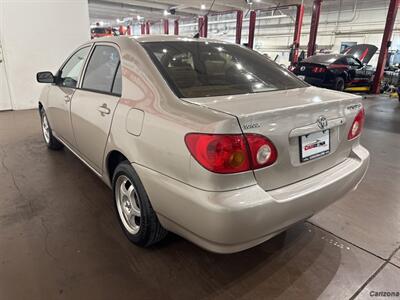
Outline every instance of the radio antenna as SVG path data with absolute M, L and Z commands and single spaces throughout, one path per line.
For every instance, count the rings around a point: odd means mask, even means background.
M 199 38 L 200 36 L 200 32 L 201 32 L 204 25 L 204 22 L 201 22 L 201 24 L 199 28 L 197 33 L 192 37 L 195 38 Z M 204 16 L 208 16 L 215 2 L 215 0 L 213 0 L 213 1 L 210 7 L 207 12 Z

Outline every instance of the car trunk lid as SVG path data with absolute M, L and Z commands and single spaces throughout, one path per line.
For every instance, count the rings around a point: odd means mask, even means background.
M 320 173 L 342 162 L 350 155 L 353 142 L 347 140 L 347 135 L 354 118 L 361 106 L 361 100 L 359 96 L 311 87 L 288 90 L 253 94 L 185 99 L 187 101 L 232 115 L 236 116 L 243 132 L 261 134 L 269 138 L 274 144 L 278 151 L 278 159 L 273 165 L 254 171 L 255 178 L 260 186 L 266 190 L 275 189 L 293 183 Z M 324 129 L 329 130 L 329 138 L 330 150 L 326 155 L 307 161 L 302 162 L 300 155 L 301 136 L 308 136 L 312 133 L 322 132 L 318 125 L 318 120 L 321 117 L 327 118 L 328 126 Z
M 304 63 L 299 63 L 299 65 L 295 68 L 294 73 L 299 76 L 312 77 L 316 77 L 320 78 L 324 77 L 327 71 L 327 66 L 324 64 L 313 63 L 303 62 Z

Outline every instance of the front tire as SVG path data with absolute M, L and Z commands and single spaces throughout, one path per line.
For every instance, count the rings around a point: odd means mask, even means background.
M 129 240 L 133 243 L 140 246 L 147 247 L 152 245 L 160 241 L 167 235 L 167 231 L 162 227 L 158 220 L 157 216 L 152 207 L 147 194 L 137 174 L 130 164 L 126 161 L 119 164 L 116 169 L 113 176 L 113 190 L 116 212 L 122 229 Z
M 63 144 L 56 139 L 53 135 L 51 127 L 46 114 L 43 108 L 41 108 L 40 111 L 42 132 L 44 140 L 48 148 L 52 150 L 59 150 L 63 148 Z

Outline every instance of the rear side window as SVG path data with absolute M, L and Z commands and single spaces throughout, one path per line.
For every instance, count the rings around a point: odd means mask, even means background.
M 272 61 L 255 52 L 237 45 L 220 43 L 192 41 L 176 41 L 172 42 L 146 42 L 142 44 L 152 58 L 158 68 L 178 97 L 188 98 L 254 93 L 298 88 L 308 86 L 290 73 Z
M 344 57 L 342 58 L 341 58 L 335 61 L 334 64 L 343 65 L 347 65 L 348 63 L 346 58 Z
M 361 66 L 359 62 L 357 62 L 354 58 L 350 57 L 346 57 L 347 61 L 347 62 L 350 66 L 354 66 L 359 67 Z
M 87 67 L 83 81 L 82 88 L 93 91 L 108 93 L 112 92 L 116 72 L 120 62 L 120 57 L 117 49 L 111 46 L 97 45 L 94 50 Z

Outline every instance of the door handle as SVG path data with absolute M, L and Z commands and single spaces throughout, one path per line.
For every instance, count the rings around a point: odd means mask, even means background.
M 72 99 L 72 96 L 66 95 L 65 94 L 64 99 L 65 103 L 69 103 Z
M 107 107 L 107 105 L 108 104 L 104 103 L 96 109 L 100 112 L 101 116 L 106 116 L 104 115 L 109 114 L 111 113 L 111 109 Z

